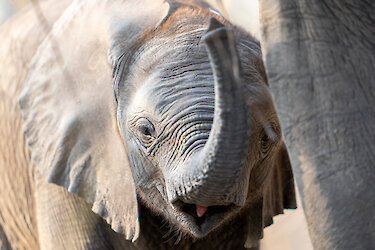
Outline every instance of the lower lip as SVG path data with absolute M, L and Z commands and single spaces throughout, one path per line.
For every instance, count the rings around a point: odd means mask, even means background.
M 205 236 L 223 221 L 230 210 L 230 206 L 216 206 L 208 207 L 206 211 L 203 216 L 199 217 L 196 213 L 196 209 L 195 205 L 188 204 L 183 204 L 185 205 L 178 211 L 185 216 L 184 222 L 188 224 L 192 234 L 194 237 L 201 238 Z

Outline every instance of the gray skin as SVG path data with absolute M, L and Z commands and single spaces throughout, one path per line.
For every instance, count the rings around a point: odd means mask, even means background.
M 12 197 L 7 200 L 1 198 L 0 232 L 5 245 L 16 248 L 17 240 L 29 235 L 36 248 L 49 249 L 167 249 L 174 246 L 189 249 L 236 249 L 257 247 L 264 227 L 272 223 L 272 216 L 283 212 L 283 208 L 295 208 L 293 177 L 279 123 L 268 88 L 259 44 L 248 34 L 211 11 L 205 3 L 145 0 L 138 3 L 131 1 L 100 1 L 74 2 L 62 14 L 57 11 L 43 16 L 43 11 L 23 20 L 23 15 L 34 15 L 35 8 L 21 13 L 2 28 L 2 34 L 11 34 L 1 51 L 4 68 L 9 67 L 1 76 L 2 105 L 6 113 L 12 114 L 1 128 L 1 134 L 9 140 L 8 146 L 15 161 L 8 163 L 5 151 L 0 163 L 4 188 Z M 28 193 L 15 193 L 9 185 L 18 170 L 25 176 L 16 187 Z M 19 41 L 18 49 L 28 51 L 25 57 L 21 52 L 13 63 L 9 49 Z M 196 205 L 209 207 L 202 219 L 196 216 Z M 19 33 L 15 27 L 22 21 L 26 24 Z M 15 215 L 8 214 L 15 206 L 20 207 Z M 63 2 L 58 9 L 62 11 L 70 2 Z M 40 35 L 32 39 L 28 38 L 39 29 Z M 41 6 L 48 10 L 51 3 L 47 2 Z M 25 229 L 17 230 L 17 224 L 25 225 Z M 22 204 L 27 197 L 29 207 Z M 24 136 L 20 127 L 14 125 L 22 123 Z
M 375 137 L 375 76 L 374 72 L 375 66 L 375 1 L 324 1 L 319 0 L 305 1 L 288 0 L 276 1 L 260 0 L 261 23 L 263 23 L 262 42 L 268 79 L 271 87 L 288 147 L 291 151 L 292 164 L 302 199 L 312 243 L 315 249 L 375 249 L 375 191 L 374 187 Z

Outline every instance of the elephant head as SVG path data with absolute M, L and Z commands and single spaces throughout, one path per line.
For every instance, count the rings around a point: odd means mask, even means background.
M 138 202 L 161 215 L 174 227 L 193 238 L 202 238 L 240 213 L 247 215 L 249 225 L 247 246 L 261 237 L 263 227 L 272 223 L 272 216 L 287 208 L 295 208 L 293 179 L 286 150 L 282 140 L 279 123 L 267 85 L 259 44 L 250 36 L 201 4 L 144 0 L 140 2 L 128 1 L 91 1 L 75 2 L 66 10 L 34 57 L 26 85 L 20 97 L 20 104 L 24 121 L 24 130 L 36 165 L 47 181 L 63 186 L 92 204 L 92 210 L 103 217 L 116 232 L 123 233 L 127 239 L 136 240 L 139 234 Z

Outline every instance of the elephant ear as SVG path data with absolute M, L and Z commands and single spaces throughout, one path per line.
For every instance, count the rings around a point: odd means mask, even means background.
M 162 20 L 168 11 L 168 6 L 161 1 L 150 0 L 141 5 L 141 1 L 114 1 L 110 3 L 103 1 L 75 1 L 55 24 L 50 34 L 39 48 L 31 64 L 27 81 L 19 99 L 24 125 L 24 132 L 31 150 L 32 158 L 41 174 L 50 182 L 64 187 L 70 192 L 83 198 L 92 205 L 92 210 L 103 217 L 115 231 L 124 234 L 128 240 L 136 240 L 139 234 L 138 209 L 134 182 L 125 147 L 117 127 L 112 86 L 112 66 L 108 62 L 108 50 L 113 42 L 114 34 L 121 28 L 130 32 L 122 34 L 121 39 L 126 43 L 141 34 L 146 26 L 155 26 Z M 143 12 L 139 13 L 140 8 Z
M 264 227 L 271 225 L 273 221 L 272 217 L 279 214 L 283 213 L 283 209 L 295 209 L 296 205 L 294 179 L 289 157 L 286 146 L 283 141 L 280 147 L 273 160 L 273 167 L 270 174 L 269 179 L 270 183 L 266 187 L 263 200 L 263 221 Z
M 263 238 L 263 228 L 273 224 L 273 216 L 280 214 L 282 214 L 284 209 L 295 209 L 296 207 L 295 191 L 293 174 L 286 146 L 283 141 L 277 150 L 277 151 L 273 159 L 273 164 L 267 176 L 267 180 L 264 184 L 263 197 L 251 206 L 251 212 L 248 219 L 249 228 L 245 245 L 246 248 L 250 248 L 257 247 L 259 243 L 259 239 Z

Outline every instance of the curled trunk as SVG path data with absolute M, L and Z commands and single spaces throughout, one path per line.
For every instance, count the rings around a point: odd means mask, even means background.
M 182 173 L 171 186 L 169 190 L 169 197 L 172 202 L 178 198 L 188 203 L 194 203 L 206 206 L 215 205 L 228 205 L 232 203 L 239 205 L 243 204 L 245 200 L 245 195 L 241 192 L 233 192 L 233 187 L 241 174 L 247 153 L 250 130 L 250 118 L 241 89 L 240 63 L 236 50 L 233 35 L 231 32 L 215 19 L 212 18 L 208 32 L 203 39 L 207 46 L 209 56 L 214 75 L 215 85 L 215 107 L 213 123 L 208 141 L 201 151 L 194 156 L 192 161 L 186 166 Z

